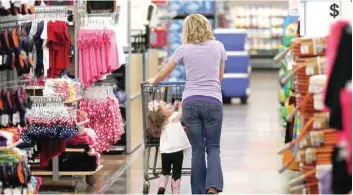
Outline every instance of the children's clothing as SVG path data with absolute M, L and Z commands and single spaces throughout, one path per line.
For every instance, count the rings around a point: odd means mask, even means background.
M 125 59 L 124 54 L 120 54 L 118 47 L 123 47 L 117 45 L 116 36 L 116 32 L 113 30 L 96 30 L 80 29 L 78 36 L 79 63 L 79 77 L 85 87 L 91 86 L 95 82 L 101 79 L 105 75 L 114 71 L 120 68 L 121 62 L 125 61 L 119 59 L 121 58 Z
M 181 173 L 183 161 L 183 151 L 177 151 L 179 152 L 169 153 L 163 153 L 161 154 L 162 158 L 162 174 L 165 175 L 169 175 L 171 171 L 171 167 L 173 164 L 173 174 L 172 176 L 173 180 L 177 180 L 181 178 Z
M 178 152 L 191 147 L 190 143 L 187 136 L 181 123 L 177 118 L 178 116 L 178 112 L 174 112 L 169 118 L 168 120 L 168 124 L 166 126 L 163 130 L 160 139 L 160 150 L 162 154 L 165 153 L 173 153 Z
M 113 98 L 107 97 L 104 101 L 96 99 L 84 99 L 80 101 L 80 110 L 86 112 L 88 115 L 89 122 L 87 126 L 95 130 L 96 136 L 95 142 L 92 148 L 94 148 L 96 152 L 100 153 L 107 150 L 114 144 L 119 140 L 124 133 L 124 126 L 122 117 L 120 113 L 120 109 L 119 107 L 118 100 Z M 84 119 L 81 119 L 82 122 Z
M 180 190 L 181 174 L 183 162 L 183 150 L 191 147 L 191 146 L 185 132 L 183 127 L 178 117 L 179 112 L 174 112 L 168 119 L 167 123 L 162 132 L 160 139 L 160 147 L 162 163 L 162 174 L 160 177 L 160 184 L 158 194 L 164 194 L 168 182 L 168 178 L 172 169 L 172 177 L 171 186 L 173 194 L 179 194 Z

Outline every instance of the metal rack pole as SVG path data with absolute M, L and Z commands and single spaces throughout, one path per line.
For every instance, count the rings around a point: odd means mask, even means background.
M 52 175 L 52 180 L 54 181 L 58 181 L 59 179 L 59 156 L 55 156 L 52 160 L 52 170 L 53 174 Z
M 77 46 L 78 47 L 77 43 L 78 37 L 79 27 L 80 23 L 78 22 L 80 22 L 80 18 L 78 16 L 78 12 L 76 8 L 75 8 L 73 13 L 74 15 L 74 37 L 75 35 L 74 40 L 74 60 L 75 74 L 75 78 L 78 79 L 78 50 Z
M 126 78 L 125 76 L 126 91 L 126 95 L 127 99 L 126 104 L 126 149 L 127 154 L 132 152 L 131 127 L 131 103 L 131 93 L 130 86 L 131 88 L 130 77 L 130 71 L 131 73 L 130 67 L 132 51 L 131 42 L 131 0 L 127 0 L 127 17 L 128 21 L 127 25 L 128 31 L 127 35 L 128 43 L 128 55 L 127 62 L 125 68 L 125 72 Z

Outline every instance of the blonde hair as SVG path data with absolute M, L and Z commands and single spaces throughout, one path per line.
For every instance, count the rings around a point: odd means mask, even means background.
M 193 43 L 202 43 L 208 40 L 212 40 L 216 39 L 214 38 L 211 25 L 207 18 L 202 15 L 198 14 L 191 14 L 185 19 L 183 27 L 183 42 L 184 44 Z
M 149 134 L 150 134 L 154 137 L 160 137 L 164 126 L 166 124 L 167 120 L 166 118 L 161 111 L 161 109 L 156 110 L 158 111 L 150 111 L 148 115 L 148 120 L 150 125 Z

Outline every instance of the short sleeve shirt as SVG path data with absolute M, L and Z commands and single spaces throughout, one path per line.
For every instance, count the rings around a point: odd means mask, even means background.
M 224 46 L 221 42 L 214 40 L 209 40 L 205 42 L 200 44 L 184 44 L 179 46 L 171 58 L 176 64 L 184 65 L 186 74 L 186 84 L 185 89 L 183 93 L 183 99 L 193 96 L 207 96 L 215 98 L 222 102 L 222 95 L 219 77 L 220 65 L 222 61 L 226 61 L 227 57 Z

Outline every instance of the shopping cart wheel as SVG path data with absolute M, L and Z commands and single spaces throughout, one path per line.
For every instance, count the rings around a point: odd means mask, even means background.
M 246 104 L 247 104 L 248 99 L 247 95 L 246 97 L 241 97 L 241 104 L 245 105 Z
M 149 181 L 145 181 L 143 187 L 143 194 L 146 195 L 149 193 L 150 186 L 150 182 Z
M 94 175 L 87 175 L 86 178 L 86 183 L 92 186 L 96 183 L 96 176 Z
M 87 185 L 85 182 L 81 181 L 77 181 L 75 187 L 76 191 L 79 192 L 85 192 L 86 191 L 88 186 Z

